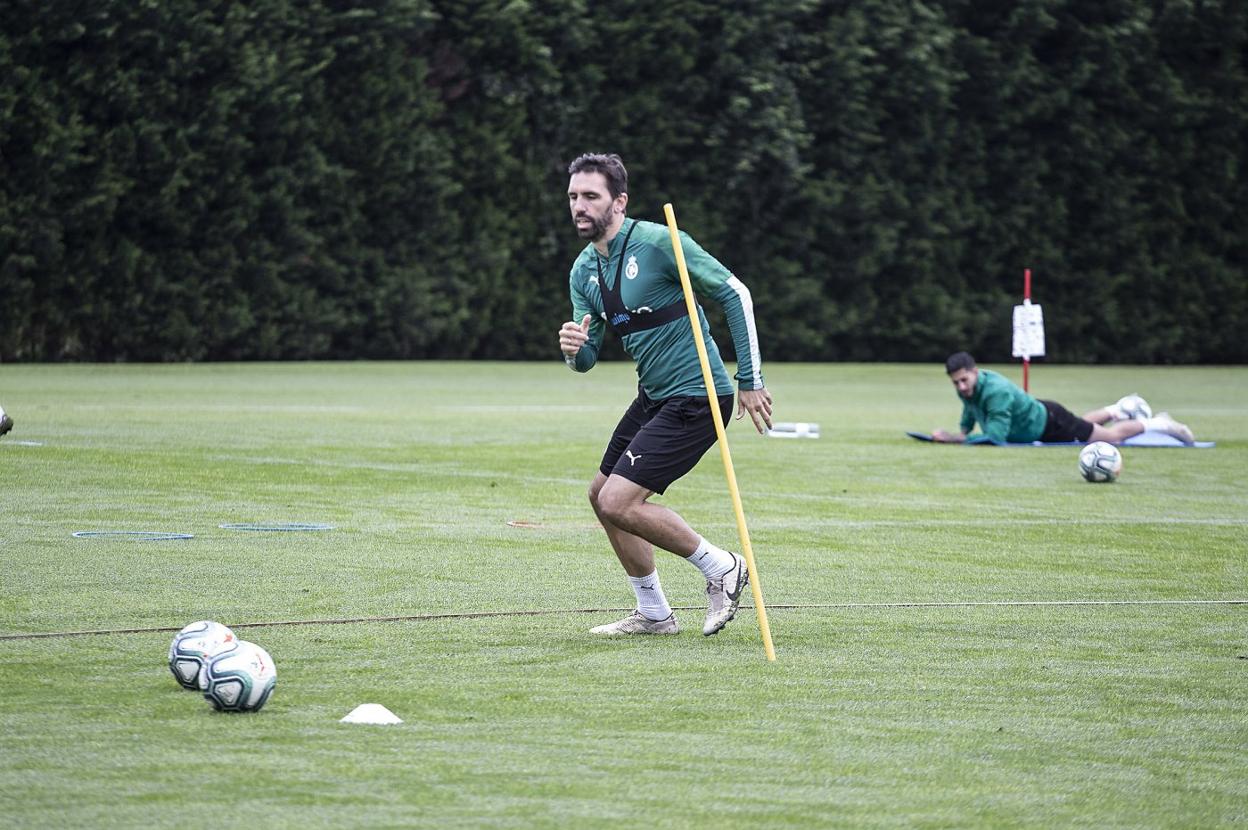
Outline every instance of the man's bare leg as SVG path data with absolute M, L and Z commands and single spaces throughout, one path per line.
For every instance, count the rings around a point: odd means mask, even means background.
M 608 477 L 599 472 L 591 484 L 588 496 L 592 506 L 628 578 L 637 600 L 637 605 L 634 611 L 622 620 L 594 627 L 590 633 L 601 635 L 678 634 L 680 628 L 662 589 L 654 561 L 654 546 L 644 538 L 620 527 L 613 519 L 604 503 L 603 490 L 607 488 L 607 498 L 611 497 L 611 489 L 607 485 Z M 639 488 L 642 499 L 648 498 L 653 492 Z
M 654 572 L 655 568 L 653 545 L 645 539 L 619 527 L 606 516 L 600 504 L 601 491 L 609 479 L 599 471 L 591 484 L 589 492 L 589 499 L 594 511 L 627 575 L 631 577 L 642 577 Z
M 1093 430 L 1088 441 L 1104 441 L 1115 444 L 1119 444 L 1131 437 L 1145 431 L 1145 424 L 1141 421 L 1133 420 L 1129 421 L 1121 421 L 1108 425 L 1093 422 Z
M 630 576 L 641 576 L 654 571 L 653 547 L 658 547 L 688 559 L 697 549 L 701 538 L 678 514 L 666 507 L 646 501 L 654 492 L 617 475 L 606 477 L 600 471 L 591 485 L 590 501 L 622 565 Z
M 600 472 L 591 486 L 591 502 L 629 578 L 655 575 L 653 549 L 658 547 L 685 558 L 701 570 L 707 579 L 708 610 L 703 629 L 704 636 L 715 634 L 734 618 L 743 589 L 749 580 L 744 559 L 738 555 L 714 547 L 693 530 L 678 514 L 666 507 L 650 503 L 648 499 L 654 492 L 617 475 L 605 477 Z
M 1188 444 L 1195 442 L 1191 429 L 1184 424 L 1176 421 L 1166 413 L 1142 419 L 1113 421 L 1113 415 L 1105 409 L 1092 411 L 1084 416 L 1084 420 L 1092 422 L 1094 426 L 1089 441 L 1105 441 L 1116 444 L 1124 442 L 1129 438 L 1149 430 L 1153 430 L 1171 435 Z M 1097 416 L 1103 414 L 1109 416 L 1106 420 L 1111 422 L 1097 420 Z
M 1083 420 L 1089 421 L 1095 425 L 1104 425 L 1116 419 L 1116 417 L 1109 408 L 1103 407 L 1090 411 L 1082 416 Z M 1100 441 L 1105 439 L 1096 439 Z

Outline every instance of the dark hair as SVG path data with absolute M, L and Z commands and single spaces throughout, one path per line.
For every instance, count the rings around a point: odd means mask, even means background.
M 568 167 L 568 174 L 572 175 L 583 172 L 598 172 L 604 176 L 612 199 L 616 198 L 622 193 L 628 193 L 628 173 L 619 155 L 615 154 L 587 153 L 580 156 L 570 163 Z
M 977 366 L 974 359 L 968 352 L 962 351 L 953 354 L 948 357 L 946 361 L 946 373 L 950 375 L 957 371 L 965 369 L 973 369 Z

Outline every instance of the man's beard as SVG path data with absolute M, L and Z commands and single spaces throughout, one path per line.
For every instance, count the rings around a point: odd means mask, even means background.
M 600 217 L 596 217 L 588 213 L 586 213 L 581 216 L 574 218 L 574 225 L 576 228 L 578 236 L 591 242 L 595 242 L 603 238 L 609 226 L 609 218 L 606 216 Z M 575 224 L 581 218 L 588 219 L 591 224 L 589 228 L 583 228 Z

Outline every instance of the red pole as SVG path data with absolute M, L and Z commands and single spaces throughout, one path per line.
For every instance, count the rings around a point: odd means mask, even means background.
M 1031 271 L 1028 267 L 1024 272 L 1024 298 L 1025 302 L 1030 302 L 1031 282 Z M 1023 387 L 1025 392 L 1029 392 L 1029 356 L 1024 356 L 1023 361 Z

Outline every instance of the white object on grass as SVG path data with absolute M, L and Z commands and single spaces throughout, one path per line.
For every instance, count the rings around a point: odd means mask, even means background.
M 367 703 L 358 706 L 339 721 L 343 723 L 373 724 L 384 725 L 404 723 L 403 721 L 381 704 Z
M 168 664 L 177 682 L 186 689 L 201 690 L 200 675 L 206 662 L 236 640 L 234 633 L 226 626 L 211 620 L 201 620 L 187 625 L 174 636 L 168 654 Z
M 818 423 L 795 422 L 777 422 L 766 432 L 769 437 L 789 438 L 819 438 L 820 429 Z
M 1145 399 L 1135 392 L 1120 399 L 1110 408 L 1111 414 L 1115 414 L 1124 420 L 1145 420 L 1153 416 L 1152 409 Z
M 1117 479 L 1122 469 L 1123 461 L 1121 453 L 1117 447 L 1104 441 L 1098 441 L 1087 445 L 1080 451 L 1078 464 L 1080 472 L 1084 479 L 1092 483 L 1112 482 Z
M 277 675 L 275 665 L 269 653 L 261 647 L 248 641 L 235 640 L 222 650 L 207 660 L 200 672 L 200 686 L 206 699 L 219 711 L 236 712 L 258 711 L 266 704 L 275 687 Z

